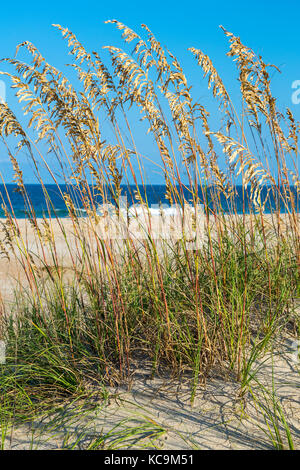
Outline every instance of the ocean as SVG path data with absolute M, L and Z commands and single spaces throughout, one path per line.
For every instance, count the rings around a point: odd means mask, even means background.
M 0 217 L 4 217 L 3 202 L 9 207 L 11 203 L 16 218 L 23 218 L 27 216 L 27 213 L 22 194 L 16 191 L 18 185 L 10 184 L 4 186 L 3 183 L 0 187 L 1 204 Z M 26 189 L 37 219 L 48 215 L 47 203 L 42 186 L 37 184 L 27 184 Z M 68 210 L 64 200 L 57 186 L 49 184 L 45 186 L 52 203 L 51 214 L 62 218 L 68 216 Z M 170 205 L 165 196 L 166 192 L 166 185 L 147 185 L 146 192 L 149 206 L 160 204 Z M 272 191 L 270 191 L 270 187 L 264 186 L 262 189 L 262 201 L 267 197 L 267 201 L 265 205 L 264 212 L 269 213 L 277 209 L 280 204 L 280 212 L 287 213 L 287 208 L 279 198 L 274 196 Z M 60 185 L 61 192 L 69 194 L 75 206 L 80 214 L 84 216 L 83 205 L 74 187 L 64 185 Z M 243 205 L 242 186 L 236 186 L 235 189 L 233 199 L 237 213 L 243 213 Z M 129 206 L 138 202 L 133 193 L 137 188 L 134 186 L 129 187 L 124 185 L 121 193 L 123 198 L 127 198 L 127 202 Z M 230 205 L 230 201 L 220 194 L 220 199 L 222 210 L 226 213 L 232 212 Z M 209 206 L 213 207 L 215 188 L 208 186 L 207 191 L 206 200 Z M 96 205 L 100 207 L 103 202 L 101 196 L 96 194 L 96 190 L 91 186 L 90 188 Z M 297 194 L 296 187 L 291 187 L 291 191 L 294 197 L 297 212 L 299 212 L 299 193 Z M 249 214 L 250 187 L 245 192 L 245 212 Z M 189 201 L 191 197 L 189 192 L 186 188 L 184 191 L 186 200 Z M 199 187 L 199 204 L 203 203 L 203 199 L 201 190 Z M 144 195 L 144 189 L 140 185 L 141 194 Z M 113 203 L 113 200 L 108 195 L 108 200 Z

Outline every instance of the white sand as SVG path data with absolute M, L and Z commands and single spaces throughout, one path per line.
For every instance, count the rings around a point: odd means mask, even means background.
M 45 418 L 12 431 L 12 435 L 6 439 L 6 449 L 58 449 L 72 445 L 77 441 L 76 448 L 86 448 L 91 441 L 105 434 L 105 448 L 139 449 L 143 446 L 149 450 L 154 444 L 157 448 L 182 450 L 189 449 L 272 449 L 272 444 L 267 435 L 267 426 L 263 419 L 263 415 L 249 393 L 245 397 L 246 408 L 239 396 L 240 386 L 234 381 L 215 376 L 209 379 L 205 388 L 198 387 L 197 395 L 192 407 L 190 403 L 190 387 L 188 381 L 176 382 L 167 377 L 150 380 L 147 376 L 145 364 L 136 370 L 131 391 L 118 389 L 109 391 L 119 394 L 117 398 L 112 397 L 105 403 L 99 402 L 98 412 L 92 412 L 82 415 L 83 409 L 79 410 L 71 406 L 65 408 L 62 412 L 51 419 Z M 290 428 L 295 448 L 300 450 L 300 375 L 299 364 L 294 363 L 292 354 L 284 347 L 281 355 L 274 358 L 274 379 L 277 397 L 285 413 L 285 418 Z M 256 363 L 261 366 L 256 377 L 270 389 L 272 378 L 272 362 L 270 358 L 265 362 Z M 147 437 L 145 423 L 153 431 L 161 428 L 166 432 L 157 439 Z M 263 405 L 267 405 L 258 386 L 252 380 L 252 386 Z M 128 429 L 139 426 L 145 426 L 134 437 L 128 436 Z M 287 442 L 283 427 L 279 425 L 284 443 Z M 117 441 L 122 434 L 123 440 Z

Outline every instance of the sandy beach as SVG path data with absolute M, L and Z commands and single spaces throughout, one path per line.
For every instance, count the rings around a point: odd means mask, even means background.
M 216 370 L 208 380 L 205 387 L 198 387 L 196 398 L 192 407 L 190 401 L 190 387 L 188 378 L 183 378 L 179 381 L 164 374 L 153 379 L 150 378 L 151 365 L 140 361 L 133 372 L 130 390 L 119 388 L 109 390 L 110 395 L 106 400 L 94 398 L 95 411 L 86 410 L 84 402 L 67 403 L 57 412 L 11 430 L 6 438 L 6 449 L 19 450 L 50 450 L 67 448 L 86 449 L 93 440 L 103 436 L 103 444 L 109 450 L 126 449 L 199 450 L 272 450 L 267 426 L 261 407 L 267 408 L 269 404 L 257 383 L 253 383 L 253 393 L 257 394 L 255 401 L 249 392 L 241 399 L 239 385 L 229 374 L 226 378 Z M 272 357 L 268 355 L 256 363 L 254 368 L 257 372 L 257 380 L 267 387 L 274 377 L 276 397 L 282 408 L 288 421 L 296 449 L 300 449 L 300 398 L 299 394 L 300 380 L 299 367 L 293 359 L 293 354 L 288 340 L 280 345 L 280 350 Z M 139 430 L 132 436 L 130 431 L 135 428 Z M 284 435 L 284 429 L 280 426 L 280 432 Z M 123 436 L 122 442 L 118 441 Z
M 103 218 L 99 217 L 96 223 L 92 223 L 88 218 L 78 218 L 76 224 L 69 218 L 47 219 L 47 227 L 42 219 L 36 219 L 40 231 L 41 239 L 37 236 L 37 231 L 27 219 L 17 219 L 17 225 L 20 235 L 14 254 L 10 247 L 5 242 L 5 233 L 3 229 L 6 219 L 0 219 L 0 242 L 4 243 L 8 253 L 9 259 L 2 253 L 0 261 L 0 295 L 4 302 L 12 300 L 14 288 L 19 284 L 26 287 L 28 281 L 20 263 L 21 253 L 25 253 L 25 248 L 32 256 L 37 266 L 43 270 L 44 265 L 54 266 L 54 257 L 58 265 L 68 273 L 75 265 L 80 266 L 82 251 L 80 239 L 83 236 L 90 250 L 96 252 L 100 240 L 104 240 L 107 245 L 121 251 L 128 234 L 137 247 L 142 248 L 147 237 L 146 232 L 150 233 L 159 247 L 159 240 L 163 239 L 165 244 L 172 244 L 181 239 L 183 232 L 179 217 L 175 218 L 163 219 L 157 216 L 145 216 L 126 220 L 122 218 L 112 217 Z M 207 221 L 204 215 L 198 214 L 196 228 L 191 221 L 185 224 L 185 232 L 191 241 L 189 246 L 190 250 L 200 248 L 207 232 Z M 278 219 L 265 214 L 264 219 L 266 233 L 271 232 L 276 232 L 278 228 Z M 288 226 L 290 219 L 283 213 L 280 218 L 280 228 L 283 233 L 288 233 Z M 225 220 L 231 227 L 233 222 L 242 222 L 242 216 L 225 216 Z M 249 229 L 254 226 L 253 216 L 245 216 L 246 225 Z M 210 222 L 212 236 L 216 235 L 215 231 L 216 221 L 212 216 Z M 300 220 L 300 215 L 298 215 L 298 223 Z

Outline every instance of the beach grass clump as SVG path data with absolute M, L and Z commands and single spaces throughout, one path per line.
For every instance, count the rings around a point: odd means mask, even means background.
M 300 269 L 298 141 L 299 127 L 290 110 L 279 112 L 271 91 L 270 66 L 232 34 L 224 30 L 230 45 L 228 56 L 234 58 L 241 99 L 235 104 L 210 58 L 197 48 L 190 49 L 208 82 L 220 121 L 219 129 L 212 128 L 209 114 L 202 103 L 193 99 L 192 90 L 177 58 L 161 45 L 147 26 L 143 25 L 144 38 L 118 21 L 113 22 L 133 49 L 131 54 L 112 46 L 104 48 L 110 59 L 108 65 L 98 52 L 89 53 L 69 29 L 56 26 L 67 43 L 79 82 L 72 82 L 45 59 L 34 45 L 26 41 L 17 47 L 17 57 L 3 60 L 14 72 L 0 72 L 10 78 L 18 100 L 22 105 L 22 125 L 8 104 L 0 103 L 0 130 L 2 142 L 12 162 L 15 182 L 24 199 L 29 227 L 35 236 L 35 250 L 22 232 L 7 190 L 3 202 L 5 220 L 2 225 L 1 251 L 8 261 L 18 263 L 26 281 L 26 288 L 20 284 L 14 310 L 7 307 L 1 318 L 1 334 L 7 344 L 7 363 L 0 367 L 1 415 L 13 406 L 22 414 L 65 397 L 88 395 L 91 385 L 118 384 L 130 379 L 134 361 L 148 359 L 151 364 L 150 373 L 154 375 L 163 369 L 173 375 L 190 374 L 192 400 L 199 382 L 203 384 L 216 365 L 235 374 L 236 379 L 246 383 L 249 361 L 266 348 L 286 332 L 299 336 L 299 315 L 295 315 L 294 303 L 299 294 Z M 132 203 L 138 201 L 147 211 L 147 174 L 144 163 L 152 160 L 152 154 L 159 155 L 159 163 L 154 163 L 164 177 L 167 200 L 185 212 L 185 205 L 203 208 L 203 230 L 200 244 L 191 249 L 192 240 L 183 232 L 181 238 L 158 240 L 149 233 L 140 240 L 129 230 L 126 237 L 118 240 L 103 237 L 98 230 L 109 222 L 108 214 L 98 213 L 95 195 L 105 204 L 113 204 L 119 216 L 121 209 L 122 184 L 128 188 Z M 32 163 L 37 180 L 43 189 L 48 211 L 42 219 L 38 219 L 24 183 L 20 155 L 25 151 Z M 67 206 L 69 230 L 56 212 L 40 171 L 42 164 Z M 138 146 L 135 132 L 138 116 L 152 140 L 147 156 Z M 235 193 L 237 183 L 242 185 L 242 207 L 238 208 Z M 21 52 L 29 54 L 30 62 L 17 58 Z M 85 218 L 78 215 L 76 200 L 85 212 Z M 59 255 L 61 242 L 64 248 L 63 265 Z M 275 203 L 266 214 L 270 195 Z M 61 181 L 69 188 L 68 195 L 61 190 Z

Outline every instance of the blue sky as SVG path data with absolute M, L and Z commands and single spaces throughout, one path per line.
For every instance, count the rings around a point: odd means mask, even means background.
M 226 55 L 228 43 L 219 27 L 220 24 L 240 37 L 244 43 L 263 56 L 266 62 L 275 63 L 283 73 L 275 73 L 273 79 L 273 90 L 281 107 L 290 107 L 294 113 L 296 118 L 300 120 L 300 104 L 292 104 L 292 83 L 300 78 L 300 56 L 299 35 L 300 1 L 261 1 L 255 0 L 248 2 L 215 0 L 210 2 L 201 0 L 181 2 L 168 0 L 147 2 L 135 1 L 95 1 L 91 0 L 73 1 L 16 1 L 2 2 L 0 18 L 0 57 L 13 56 L 17 44 L 25 40 L 33 42 L 54 66 L 61 68 L 68 60 L 60 35 L 50 24 L 57 23 L 69 27 L 90 50 L 100 50 L 104 44 L 123 46 L 119 32 L 111 25 L 104 24 L 105 20 L 115 18 L 140 32 L 140 23 L 146 23 L 162 43 L 178 56 L 192 85 L 205 104 L 209 94 L 202 79 L 201 72 L 186 48 L 193 46 L 201 49 L 210 56 L 224 79 L 225 85 L 232 86 L 232 62 Z M 5 155 L 0 154 L 0 170 L 9 182 L 11 175 Z M 23 170 L 27 181 L 31 181 L 31 169 L 24 160 Z M 11 105 L 12 97 L 9 91 L 6 98 Z

